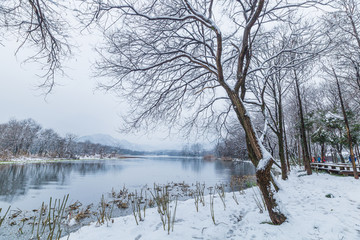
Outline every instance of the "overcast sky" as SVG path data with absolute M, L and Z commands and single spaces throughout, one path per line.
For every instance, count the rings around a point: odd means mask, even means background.
M 40 74 L 39 65 L 31 64 L 24 64 L 23 62 L 30 53 L 28 49 L 23 49 L 18 56 L 14 55 L 16 48 L 20 43 L 13 41 L 3 42 L 4 46 L 0 46 L 0 55 L 1 73 L 0 82 L 1 86 L 0 91 L 0 99 L 1 103 L 0 112 L 0 123 L 6 122 L 13 118 L 20 120 L 28 118 L 32 118 L 39 123 L 45 128 L 51 128 L 63 135 L 67 133 L 73 133 L 79 136 L 89 135 L 99 133 L 108 134 L 116 138 L 125 139 L 131 142 L 141 144 L 145 144 L 153 146 L 160 145 L 166 148 L 180 148 L 185 139 L 168 138 L 164 139 L 167 134 L 153 133 L 147 135 L 141 134 L 131 134 L 125 135 L 118 132 L 121 122 L 120 115 L 127 113 L 124 109 L 125 104 L 120 102 L 117 98 L 109 93 L 106 94 L 100 91 L 95 91 L 96 85 L 96 80 L 92 76 L 91 68 L 92 64 L 95 60 L 96 55 L 93 50 L 93 44 L 89 43 L 85 40 L 81 43 L 79 39 L 80 49 L 75 51 L 74 56 L 67 64 L 66 73 L 68 77 L 58 77 L 56 81 L 62 85 L 56 87 L 51 94 L 44 99 L 41 90 L 36 89 L 36 85 L 42 81 L 36 74 Z

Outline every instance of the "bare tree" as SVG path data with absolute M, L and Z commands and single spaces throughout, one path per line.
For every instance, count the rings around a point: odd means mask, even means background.
M 336 52 L 335 60 L 337 61 L 337 65 L 342 67 L 342 71 L 347 74 L 347 80 L 342 84 L 349 85 L 349 89 L 353 95 L 353 102 L 359 107 L 360 99 L 359 101 L 360 85 L 360 13 L 360 2 L 353 0 L 337 0 L 332 3 L 333 10 L 326 15 L 324 19 L 324 25 L 328 30 L 329 33 L 334 40 Z
M 359 70 L 360 50 L 360 37 L 359 33 L 360 27 L 360 2 L 353 0 L 336 0 L 333 5 L 334 11 L 328 14 L 327 18 L 325 18 L 326 26 L 333 35 L 335 46 L 333 53 L 328 56 L 328 61 L 326 66 L 324 66 L 324 70 L 328 76 L 331 76 L 335 81 L 333 80 L 340 105 L 347 136 L 347 143 L 349 147 L 350 155 L 353 164 L 354 174 L 354 178 L 359 179 L 355 166 L 352 133 L 347 114 L 347 109 L 351 108 L 352 103 L 359 106 L 356 100 L 359 92 L 360 74 Z M 343 93 L 345 86 L 351 86 L 354 96 L 352 100 L 346 100 Z
M 13 156 L 26 155 L 31 154 L 31 149 L 34 143 L 37 139 L 40 131 L 42 127 L 32 119 L 28 119 L 20 121 L 13 119 L 6 124 L 2 124 L 0 130 L 1 130 L 0 137 L 0 151 L 11 153 Z
M 242 128 L 237 120 L 235 119 L 233 124 L 232 124 L 227 128 L 229 128 L 229 132 L 221 139 L 220 139 L 215 148 L 215 151 L 218 156 L 227 158 L 228 157 L 232 157 L 242 159 L 246 159 L 248 158 L 248 154 L 246 148 L 246 139 L 244 130 Z
M 47 93 L 51 91 L 55 84 L 55 76 L 58 72 L 62 73 L 62 68 L 63 60 L 71 54 L 70 45 L 68 41 L 69 35 L 67 32 L 69 25 L 67 21 L 64 17 L 64 11 L 70 6 L 61 3 L 58 1 L 32 0 L 23 1 L 3 0 L 0 3 L 0 27 L 7 35 L 12 33 L 11 37 L 15 37 L 20 43 L 17 51 L 25 47 L 31 47 L 35 49 L 35 54 L 29 57 L 26 61 L 33 61 L 39 63 L 43 66 L 43 72 L 41 76 L 44 80 L 40 87 L 43 87 Z
M 265 63 L 267 68 L 260 70 L 261 75 L 254 82 L 254 87 L 252 87 L 252 91 L 257 98 L 258 102 L 262 104 L 262 112 L 265 118 L 267 118 L 270 128 L 276 136 L 278 145 L 278 151 L 281 164 L 282 176 L 284 180 L 287 178 L 286 148 L 284 132 L 285 127 L 284 120 L 284 110 L 283 106 L 291 86 L 298 84 L 298 80 L 291 73 L 307 65 L 311 64 L 316 57 L 326 49 L 327 45 L 322 32 L 315 30 L 317 24 L 303 23 L 294 15 L 291 23 L 283 24 L 275 28 L 273 32 L 268 33 L 266 40 L 262 43 L 262 50 L 257 58 L 260 68 Z
M 119 2 L 110 1 L 94 1 L 90 8 L 96 9 L 93 19 L 98 18 L 99 25 L 104 25 L 107 42 L 102 52 L 103 59 L 99 64 L 100 75 L 110 77 L 110 81 L 101 86 L 106 89 L 120 91 L 122 95 L 130 100 L 132 110 L 126 120 L 131 128 L 135 128 L 156 122 L 178 123 L 185 127 L 226 127 L 226 122 L 231 114 L 235 115 L 245 132 L 247 147 L 250 159 L 257 168 L 256 174 L 258 184 L 264 197 L 273 224 L 281 224 L 286 218 L 277 206 L 271 184 L 272 177 L 270 171 L 274 161 L 263 145 L 263 137 L 258 137 L 249 113 L 244 102 L 247 97 L 247 86 L 249 77 L 259 71 L 252 64 L 261 43 L 259 39 L 266 35 L 266 24 L 279 20 L 285 21 L 290 12 L 296 8 L 313 6 L 317 1 L 303 1 L 299 3 L 288 3 L 288 1 L 215 1 L 211 0 L 199 1 L 185 0 L 136 2 L 136 1 Z M 178 120 L 184 115 L 188 117 L 183 121 Z M 294 49 L 282 49 L 281 51 L 290 51 Z
M 359 180 L 359 176 L 356 167 L 354 153 L 353 143 L 352 134 L 346 110 L 346 107 L 344 102 L 343 93 L 341 88 L 340 79 L 338 78 L 342 77 L 338 75 L 334 67 L 331 67 L 331 69 L 327 69 L 329 74 L 334 77 L 338 94 L 339 99 L 340 101 L 341 111 L 342 113 L 346 131 L 347 141 L 349 147 L 351 163 L 352 163 L 353 169 L 354 178 Z
M 303 162 L 308 175 L 312 174 L 312 172 L 310 164 L 310 156 L 309 149 L 308 140 L 306 132 L 304 118 L 304 114 L 303 101 L 301 97 L 300 87 L 300 83 L 298 72 L 297 70 L 294 70 L 295 90 L 298 106 L 299 111 L 300 127 L 300 135 L 301 139 L 302 149 Z
M 41 131 L 38 137 L 35 147 L 36 151 L 39 155 L 40 156 L 52 156 L 56 148 L 56 142 L 58 138 L 59 140 L 59 136 L 54 130 L 50 129 L 45 129 Z
M 78 138 L 75 134 L 68 133 L 65 137 L 65 154 L 67 158 L 74 159 L 76 158 L 75 154 L 76 148 L 75 150 L 76 144 L 76 139 Z

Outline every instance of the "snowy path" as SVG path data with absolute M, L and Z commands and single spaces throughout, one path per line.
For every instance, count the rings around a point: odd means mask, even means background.
M 280 226 L 269 225 L 270 220 L 267 213 L 259 213 L 259 209 L 254 202 L 254 191 L 249 189 L 243 194 L 236 193 L 239 205 L 236 204 L 232 197 L 232 193 L 226 193 L 226 211 L 221 200 L 217 195 L 215 199 L 215 218 L 217 225 L 213 223 L 210 213 L 209 196 L 206 196 L 206 206 L 199 205 L 199 211 L 197 213 L 193 199 L 178 203 L 174 231 L 169 234 L 164 230 L 158 213 L 155 208 L 147 210 L 145 220 L 137 226 L 133 216 L 115 218 L 114 223 L 97 227 L 93 224 L 82 228 L 75 233 L 71 234 L 69 239 L 75 240 L 79 239 L 94 240 L 106 239 L 141 240 L 177 239 L 181 240 L 192 239 L 244 239 L 248 239 L 307 240 L 314 239 L 334 240 L 347 239 L 351 240 L 360 239 L 360 182 L 350 177 L 342 177 L 325 174 L 315 174 L 311 176 L 298 177 L 299 173 L 294 170 L 288 180 L 279 182 L 284 190 L 279 192 L 278 197 L 282 202 L 281 206 L 287 206 L 281 210 L 288 216 L 288 221 Z M 326 194 L 332 194 L 334 198 L 327 198 Z

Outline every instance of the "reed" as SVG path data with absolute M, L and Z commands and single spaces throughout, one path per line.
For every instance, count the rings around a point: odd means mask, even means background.
M 214 187 L 210 187 L 209 189 L 210 205 L 210 209 L 211 217 L 212 219 L 214 224 L 216 225 L 214 210 L 214 199 L 215 191 L 214 193 L 212 192 L 213 188 Z
M 154 184 L 154 192 L 150 191 L 151 194 L 156 204 L 157 208 L 163 227 L 164 231 L 168 230 L 167 231 L 169 235 L 171 229 L 173 232 L 176 213 L 177 203 L 177 196 L 176 196 L 174 205 L 170 206 L 171 199 L 170 196 L 169 189 L 169 185 L 161 186 Z M 172 213 L 171 208 L 175 209 Z
M 83 209 L 78 212 L 75 216 L 76 217 L 74 217 L 77 222 L 79 222 L 83 219 L 89 217 L 91 214 L 90 210 L 92 206 L 92 204 L 89 205 L 85 208 L 87 209 Z
M 135 193 L 131 194 L 129 194 L 129 198 L 131 203 L 132 209 L 133 214 L 137 225 L 139 224 L 139 221 L 144 221 L 144 219 L 141 214 L 142 206 L 141 206 L 143 202 L 142 201 L 142 191 L 141 191 L 139 196 L 136 190 Z M 144 204 L 144 218 L 145 216 L 146 204 Z
M 103 194 L 100 203 L 99 211 L 96 213 L 97 219 L 97 224 L 99 225 L 103 225 L 101 224 L 107 223 L 111 221 L 114 204 L 113 202 L 111 209 L 110 207 L 110 210 L 107 210 L 109 206 L 109 204 L 105 201 L 104 196 Z
M 231 185 L 232 193 L 232 197 L 237 205 L 239 205 L 239 203 L 237 199 L 236 193 L 233 185 Z
M 63 231 L 62 226 L 65 215 L 66 204 L 70 195 L 65 195 L 62 200 L 57 199 L 53 202 L 51 196 L 50 201 L 48 206 L 43 202 L 39 212 L 38 221 L 35 215 L 34 218 L 31 235 L 32 235 L 31 239 L 46 239 L 50 240 L 55 239 L 60 239 L 61 235 Z M 37 225 L 37 227 L 34 226 Z
M 253 198 L 256 204 L 259 209 L 260 213 L 262 213 L 267 210 L 266 208 L 265 199 L 264 199 L 262 194 L 257 191 L 254 190 L 254 188 L 252 188 L 254 195 L 253 193 Z
M 3 223 L 9 211 L 11 206 L 10 205 L 4 215 L 4 216 L 1 217 L 0 215 L 0 228 Z M 1 215 L 2 208 L 0 208 L 0 213 Z
M 224 210 L 226 210 L 225 195 L 225 188 L 224 184 L 219 184 L 221 185 L 215 185 L 215 189 L 217 192 L 219 196 L 222 201 L 224 208 Z

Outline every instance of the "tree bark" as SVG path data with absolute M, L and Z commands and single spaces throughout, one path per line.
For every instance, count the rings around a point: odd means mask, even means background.
M 359 180 L 359 176 L 356 167 L 354 153 L 352 143 L 352 138 L 348 120 L 347 115 L 345 110 L 345 106 L 343 101 L 342 94 L 340 86 L 339 80 L 336 73 L 334 69 L 332 69 L 333 72 L 336 80 L 337 88 L 340 102 L 344 120 L 347 134 L 347 138 L 350 152 L 350 156 L 353 169 L 354 178 Z
M 298 140 L 297 139 L 298 151 L 298 163 L 300 167 L 301 165 L 301 159 L 303 156 L 303 154 L 300 141 L 300 136 Z
M 345 163 L 345 160 L 343 156 L 341 151 L 338 151 L 338 152 L 340 159 L 341 163 Z
M 282 179 L 285 180 L 288 178 L 287 173 L 287 168 L 286 164 L 284 147 L 283 120 L 282 101 L 281 93 L 279 93 L 278 112 L 278 135 L 277 133 L 278 141 L 279 154 L 281 165 L 281 167 Z
M 277 204 L 274 197 L 273 198 L 273 193 L 271 189 L 270 180 L 271 182 L 271 176 L 270 172 L 271 168 L 271 165 L 268 165 L 265 169 L 259 170 L 256 171 L 257 182 L 260 189 L 264 196 L 265 203 L 267 207 L 270 205 L 271 209 L 268 208 L 268 210 L 270 218 L 275 225 L 279 225 L 283 223 L 286 219 L 286 217 L 279 211 L 278 210 L 274 211 L 274 210 L 277 206 Z
M 331 150 L 331 155 L 333 163 L 337 163 L 336 154 L 334 156 L 334 153 L 332 149 Z
M 310 159 L 307 141 L 305 126 L 303 111 L 302 102 L 300 94 L 299 84 L 296 71 L 294 71 L 295 79 L 294 77 L 295 81 L 296 92 L 299 108 L 300 128 L 300 134 L 302 142 L 303 155 L 303 159 L 305 170 L 306 170 L 308 175 L 311 175 L 312 173 L 311 167 L 310 164 Z
M 308 149 L 309 153 L 309 160 L 311 163 L 311 159 L 313 155 L 313 154 L 311 146 L 312 142 L 311 144 L 311 138 L 309 132 L 310 131 L 306 131 L 307 133 L 306 137 L 307 136 Z
M 273 224 L 278 225 L 282 224 L 286 219 L 285 215 L 283 215 L 277 207 L 276 199 L 274 197 L 274 193 L 271 187 L 271 182 L 272 178 L 270 170 L 274 161 L 271 157 L 262 168 L 258 168 L 259 161 L 264 161 L 263 157 L 263 153 L 261 147 L 262 143 L 260 143 L 254 129 L 250 118 L 243 103 L 237 94 L 233 92 L 227 92 L 233 105 L 233 108 L 245 132 L 246 136 L 247 147 L 250 159 L 256 168 L 257 183 L 261 191 L 264 198 L 267 209 L 271 220 Z
M 321 160 L 325 159 L 325 144 L 323 143 L 321 143 Z
M 284 131 L 284 135 L 285 147 L 286 157 L 287 167 L 289 172 L 291 171 L 290 167 L 289 158 L 289 151 L 287 141 L 287 137 L 285 124 L 283 124 L 284 128 L 283 127 Z

